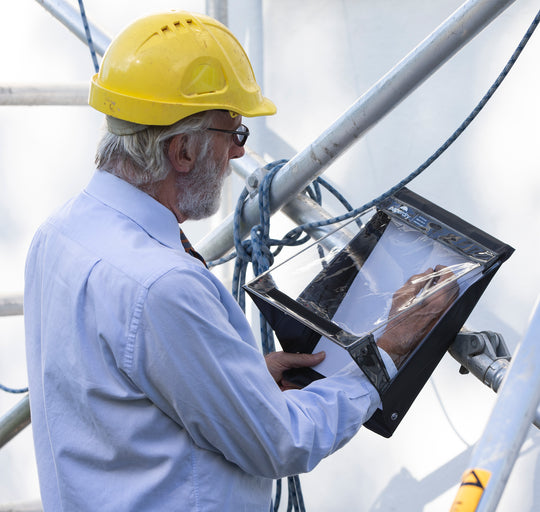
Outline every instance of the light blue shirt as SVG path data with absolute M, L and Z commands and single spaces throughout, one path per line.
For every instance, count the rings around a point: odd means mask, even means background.
M 269 512 L 273 479 L 309 471 L 322 459 L 345 444 L 381 403 L 377 392 L 353 362 L 337 375 L 315 382 L 304 389 L 281 392 L 268 372 L 245 316 L 228 291 L 202 263 L 185 252 L 179 239 L 179 226 L 172 212 L 143 192 L 108 173 L 98 170 L 85 190 L 44 223 L 35 236 L 27 260 L 24 304 L 32 425 L 44 511 L 132 511 Z

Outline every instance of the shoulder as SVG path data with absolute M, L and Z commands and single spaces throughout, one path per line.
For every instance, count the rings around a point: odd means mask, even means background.
M 216 277 L 197 260 L 187 254 L 181 261 L 162 261 L 162 265 L 156 268 L 156 272 L 147 276 L 146 287 L 148 291 L 148 301 L 155 302 L 163 302 L 172 301 L 177 304 L 181 303 L 193 310 L 198 310 L 204 314 L 208 314 L 212 304 L 216 305 L 219 309 L 230 302 L 229 298 L 235 301 L 230 294 Z

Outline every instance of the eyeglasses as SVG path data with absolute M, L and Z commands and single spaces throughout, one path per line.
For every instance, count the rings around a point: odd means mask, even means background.
M 233 141 L 236 145 L 241 147 L 244 146 L 250 133 L 248 128 L 245 125 L 241 124 L 237 130 L 229 130 L 214 128 L 207 128 L 207 130 L 221 132 L 231 134 L 233 135 Z

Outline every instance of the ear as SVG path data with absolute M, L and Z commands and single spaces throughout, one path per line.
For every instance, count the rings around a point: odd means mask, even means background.
M 188 136 L 184 134 L 180 134 L 173 137 L 170 142 L 168 147 L 167 154 L 169 160 L 174 170 L 179 173 L 187 173 L 191 171 L 195 158 L 191 153 L 192 145 L 188 144 Z

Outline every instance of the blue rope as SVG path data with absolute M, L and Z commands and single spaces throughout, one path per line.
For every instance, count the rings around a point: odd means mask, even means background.
M 297 227 L 289 232 L 286 236 L 295 236 L 297 232 L 301 233 L 308 229 L 325 226 L 344 221 L 354 217 L 358 217 L 384 200 L 397 192 L 403 188 L 424 171 L 449 148 L 473 121 L 491 98 L 508 74 L 536 29 L 540 21 L 540 11 L 539 11 L 507 63 L 487 92 L 469 115 L 446 141 L 425 161 L 405 178 L 397 184 L 376 198 L 360 207 L 355 209 L 351 209 L 348 213 L 328 220 L 305 224 Z
M 282 485 L 281 480 L 277 480 L 276 483 L 275 501 L 272 508 L 274 512 L 278 512 L 281 499 L 281 489 Z
M 84 7 L 83 0 L 78 0 L 79 7 L 80 9 L 81 17 L 85 31 L 86 39 L 87 37 L 87 42 L 91 55 L 94 67 L 96 74 L 99 70 L 99 66 L 93 42 Z
M 318 204 L 322 205 L 322 198 L 320 190 L 321 185 L 325 188 L 344 206 L 347 211 L 352 211 L 353 207 L 343 195 L 333 186 L 329 182 L 325 180 L 321 177 L 317 177 L 312 183 L 313 188 L 317 189 L 316 195 L 311 193 L 311 187 L 308 187 L 307 192 Z M 359 217 L 356 221 L 360 229 L 364 225 Z
M 300 486 L 300 480 L 298 475 L 288 477 L 289 491 L 289 507 L 293 508 L 295 512 L 305 512 L 305 507 L 302 492 Z
M 233 277 L 232 292 L 241 307 L 245 312 L 245 292 L 242 286 L 245 281 L 245 277 L 248 264 L 252 264 L 254 275 L 259 275 L 269 269 L 275 259 L 269 248 L 270 246 L 280 242 L 269 238 L 270 218 L 270 191 L 272 179 L 286 162 L 282 160 L 264 167 L 268 172 L 261 183 L 258 197 L 259 205 L 259 223 L 251 228 L 249 240 L 241 241 L 240 228 L 241 214 L 245 203 L 249 196 L 247 189 L 243 190 L 237 202 L 233 225 L 236 254 L 235 267 Z M 265 355 L 275 350 L 275 345 L 272 331 L 262 315 L 260 317 L 262 350 Z
M 24 388 L 11 388 L 0 384 L 0 390 L 2 390 L 2 391 L 14 394 L 20 394 L 28 392 L 28 387 Z

